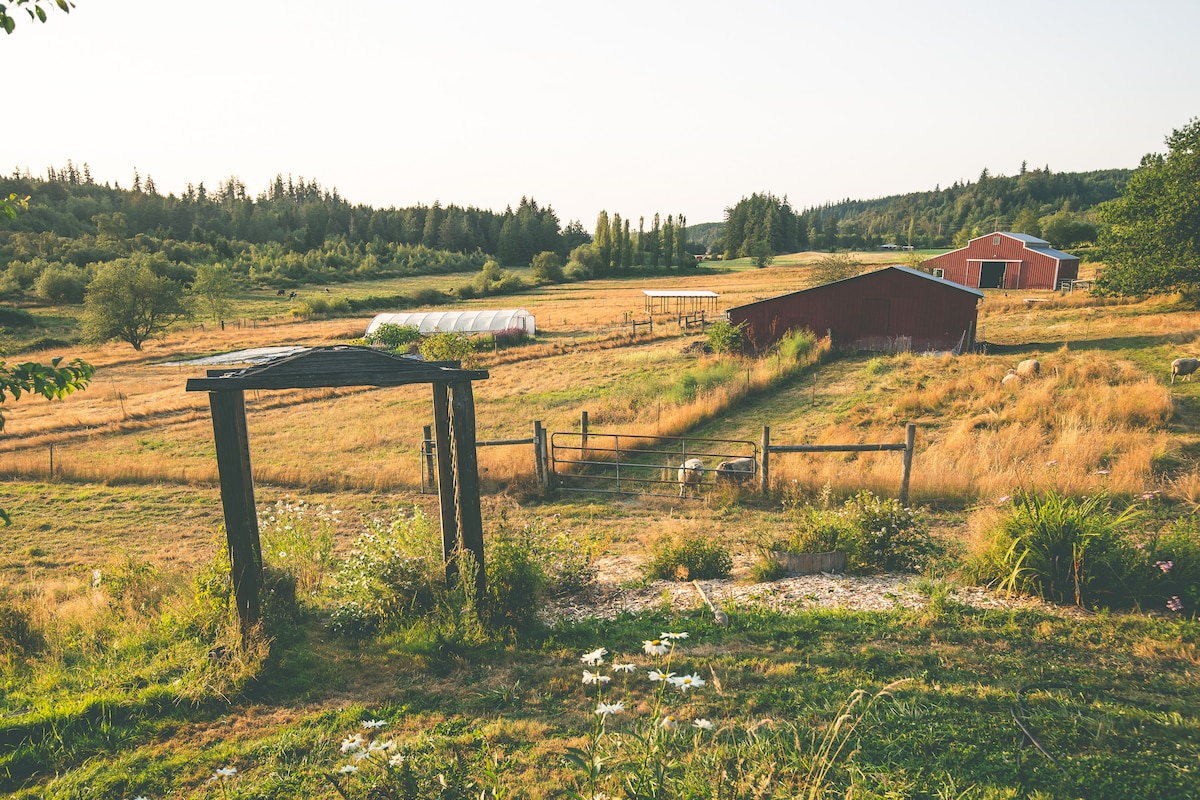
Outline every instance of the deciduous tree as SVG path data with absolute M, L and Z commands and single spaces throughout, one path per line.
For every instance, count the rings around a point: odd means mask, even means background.
M 1099 239 L 1108 265 L 1098 278 L 1099 289 L 1121 294 L 1139 294 L 1191 289 L 1200 284 L 1200 175 L 1200 121 L 1199 117 L 1167 137 L 1168 153 L 1164 155 L 1154 153 L 1144 156 L 1138 169 L 1130 178 L 1121 197 L 1102 205 L 1099 214 L 1103 225 Z
M 118 339 L 129 343 L 140 352 L 145 341 L 166 332 L 174 322 L 188 315 L 184 285 L 156 272 L 152 265 L 152 258 L 142 253 L 106 263 L 97 273 L 86 292 L 83 319 L 83 335 L 85 340 L 98 343 Z

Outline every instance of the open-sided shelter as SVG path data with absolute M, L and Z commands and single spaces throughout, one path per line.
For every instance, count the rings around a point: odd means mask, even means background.
M 479 567 L 475 572 L 477 598 L 485 592 L 482 523 L 476 449 L 475 417 L 472 381 L 489 378 L 487 371 L 462 369 L 457 362 L 429 362 L 358 346 L 312 347 L 239 370 L 210 369 L 206 377 L 187 380 L 186 391 L 208 391 L 212 414 L 217 461 L 236 605 L 244 633 L 259 617 L 262 556 L 254 497 L 244 398 L 245 390 L 432 384 L 434 431 L 437 460 L 440 518 L 448 582 L 457 576 L 457 554 L 462 550 L 470 551 Z
M 965 286 L 986 289 L 1058 289 L 1064 282 L 1078 279 L 1080 258 L 1052 248 L 1047 241 L 1027 234 L 1004 232 L 993 233 L 969 240 L 967 246 L 923 261 L 922 268 L 939 271 L 945 279 Z
M 790 330 L 807 329 L 820 336 L 828 334 L 836 348 L 878 351 L 914 350 L 963 352 L 973 346 L 977 321 L 977 304 L 983 296 L 981 292 L 902 266 L 889 267 L 800 291 L 732 308 L 727 313 L 731 324 L 744 326 L 744 337 L 755 348 L 763 348 L 777 341 Z

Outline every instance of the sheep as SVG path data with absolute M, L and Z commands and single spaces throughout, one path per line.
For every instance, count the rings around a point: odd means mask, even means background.
M 703 477 L 703 461 L 698 458 L 690 458 L 685 460 L 678 471 L 678 478 L 680 485 L 679 497 L 684 497 L 688 490 L 692 489 L 698 497 L 699 487 Z
M 745 482 L 751 479 L 756 471 L 756 461 L 752 456 L 721 461 L 716 468 L 715 475 L 715 481 L 719 484 L 725 483 L 732 484 Z
M 1007 374 L 1002 377 L 1001 382 L 1002 386 L 1017 385 L 1021 382 L 1021 378 L 1015 369 L 1010 369 Z
M 1195 373 L 1200 366 L 1200 359 L 1192 358 L 1178 358 L 1173 361 L 1171 365 L 1171 383 L 1173 384 L 1176 376 L 1185 377 L 1190 383 L 1192 374 Z
M 1040 373 L 1040 362 L 1035 359 L 1027 359 L 1020 362 L 1016 368 L 1016 374 L 1023 378 L 1027 378 L 1035 376 Z

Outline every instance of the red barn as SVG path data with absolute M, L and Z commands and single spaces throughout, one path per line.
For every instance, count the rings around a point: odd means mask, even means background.
M 1048 242 L 1026 234 L 1003 232 L 994 232 L 988 235 L 971 239 L 965 247 L 925 260 L 922 264 L 923 268 L 939 270 L 945 279 L 966 286 L 984 289 L 1058 289 L 1063 281 L 1074 280 L 1078 277 L 1079 258 L 1051 248 Z
M 829 333 L 834 347 L 878 351 L 964 351 L 973 346 L 977 319 L 977 304 L 984 297 L 981 292 L 906 267 L 892 266 L 843 280 L 729 309 L 728 316 L 733 325 L 745 323 L 744 336 L 753 347 L 761 348 L 777 341 L 789 330 L 805 328 L 819 335 Z

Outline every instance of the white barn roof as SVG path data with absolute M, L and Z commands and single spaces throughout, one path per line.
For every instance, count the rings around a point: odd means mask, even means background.
M 374 333 L 380 325 L 389 324 L 417 327 L 422 334 L 441 332 L 479 333 L 496 332 L 513 329 L 520 330 L 529 335 L 535 335 L 535 317 L 524 309 L 481 310 L 459 311 L 427 311 L 377 314 L 370 322 L 366 331 L 367 336 Z

